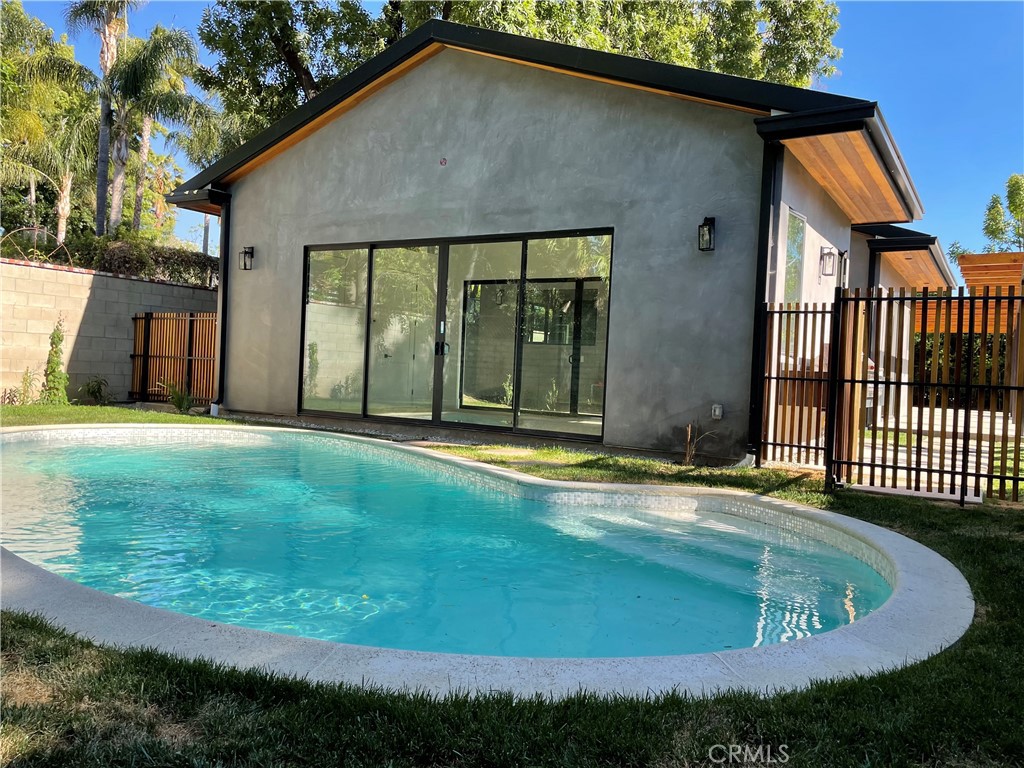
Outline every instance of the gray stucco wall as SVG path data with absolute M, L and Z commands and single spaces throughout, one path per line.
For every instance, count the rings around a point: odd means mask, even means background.
M 655 95 L 450 50 L 440 54 L 232 186 L 231 249 L 255 245 L 256 265 L 252 272 L 235 272 L 231 283 L 225 407 L 235 410 L 294 414 L 300 357 L 303 245 L 614 227 L 611 289 L 605 442 L 619 445 L 680 451 L 688 422 L 717 433 L 700 445 L 709 455 L 742 456 L 746 438 L 762 145 L 749 114 Z M 703 255 L 696 248 L 696 229 L 706 215 L 717 217 L 717 251 Z M 710 421 L 711 403 L 723 403 L 725 419 Z

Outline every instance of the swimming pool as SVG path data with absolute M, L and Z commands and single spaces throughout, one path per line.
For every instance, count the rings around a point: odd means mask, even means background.
M 515 473 L 437 459 L 428 453 L 369 440 L 283 430 L 122 428 L 38 430 L 3 435 L 4 547 L 49 571 L 110 594 L 197 618 L 317 640 L 430 655 L 566 661 L 659 659 L 793 645 L 840 627 L 851 629 L 886 606 L 900 572 L 890 557 L 860 536 L 814 516 L 789 514 L 742 493 L 680 494 L 676 488 L 637 493 L 524 479 Z

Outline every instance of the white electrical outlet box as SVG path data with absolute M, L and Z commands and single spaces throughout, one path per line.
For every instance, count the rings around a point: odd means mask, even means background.
M 721 420 L 723 417 L 723 404 L 713 404 L 711 408 L 711 418 L 714 420 Z

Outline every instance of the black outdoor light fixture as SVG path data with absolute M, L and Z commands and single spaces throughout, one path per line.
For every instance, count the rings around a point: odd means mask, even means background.
M 831 246 L 822 246 L 820 249 L 820 260 L 819 267 L 821 276 L 826 276 L 830 277 L 835 275 L 836 271 L 836 250 Z
M 700 251 L 705 252 L 715 251 L 715 217 L 705 217 L 703 223 L 698 226 L 698 247 Z
M 248 271 L 252 269 L 254 257 L 254 246 L 245 246 L 239 253 L 239 269 Z

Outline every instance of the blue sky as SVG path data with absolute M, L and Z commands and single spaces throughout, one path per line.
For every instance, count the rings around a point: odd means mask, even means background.
M 840 2 L 840 29 L 833 42 L 843 50 L 838 74 L 815 85 L 818 89 L 878 101 L 909 168 L 927 211 L 924 219 L 911 226 L 938 235 L 944 246 L 958 239 L 965 247 L 982 248 L 981 223 L 990 195 L 1004 192 L 1005 182 L 1011 173 L 1024 173 L 1024 1 L 1009 2 Z M 132 34 L 143 35 L 157 23 L 195 31 L 206 3 L 175 0 L 152 0 L 130 16 Z M 60 33 L 64 31 L 62 2 L 25 2 L 26 9 Z M 96 69 L 99 45 L 89 34 L 74 40 L 78 60 Z M 177 231 L 184 238 L 202 216 L 181 211 Z M 203 51 L 203 60 L 210 63 L 210 55 Z

